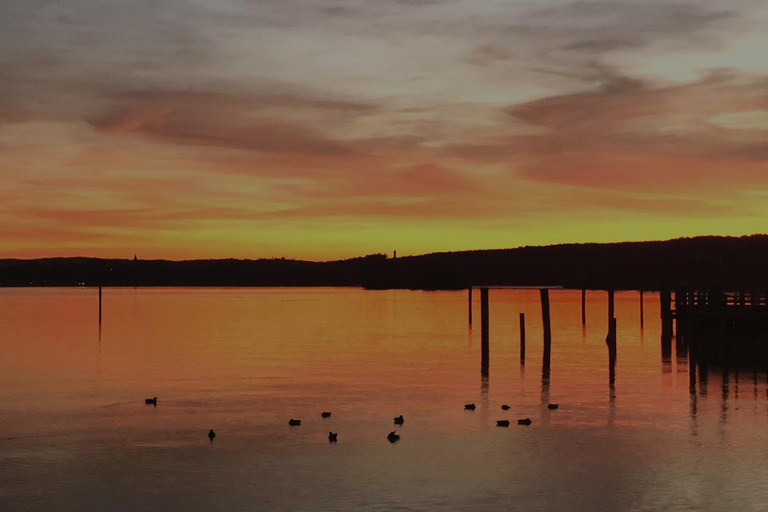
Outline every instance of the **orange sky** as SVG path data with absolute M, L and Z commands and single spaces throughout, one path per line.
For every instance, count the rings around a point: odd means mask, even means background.
M 766 231 L 768 180 L 768 5 L 763 0 L 686 2 L 633 0 L 594 1 L 426 0 L 172 0 L 72 1 L 58 3 L 3 0 L 0 11 L 0 257 L 83 256 L 160 258 L 273 257 L 332 259 L 397 249 L 399 254 L 554 243 L 658 239 L 709 234 L 740 235 Z

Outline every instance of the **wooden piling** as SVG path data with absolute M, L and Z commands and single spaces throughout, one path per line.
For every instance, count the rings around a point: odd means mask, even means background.
M 581 292 L 581 316 L 582 326 L 586 326 L 586 289 L 582 289 Z
M 525 358 L 525 317 L 524 313 L 519 313 L 520 333 L 520 360 L 521 364 L 524 364 Z
M 640 326 L 642 330 L 644 327 L 644 301 L 643 290 L 639 290 L 640 310 Z
M 681 284 L 676 288 L 675 295 L 675 333 L 678 344 L 683 345 L 687 343 L 688 297 L 688 292 L 685 284 Z
M 543 328 L 543 370 L 549 370 L 550 366 L 551 352 L 551 329 L 550 316 L 549 291 L 548 289 L 540 289 L 540 293 Z
M 101 325 L 102 317 L 102 286 L 100 285 L 98 290 L 99 306 L 98 313 L 99 325 Z
M 615 317 L 615 293 L 613 289 L 608 290 L 608 327 L 610 331 L 610 328 L 612 319 Z
M 489 297 L 487 288 L 481 288 L 481 372 L 484 376 L 488 376 L 489 362 Z
M 617 326 L 616 317 L 610 318 L 608 334 L 606 338 L 606 342 L 608 347 L 609 363 L 609 380 L 611 385 L 613 385 L 615 378 L 615 367 L 617 355 Z
M 473 325 L 472 324 L 472 287 L 468 287 L 468 318 L 469 326 Z
M 671 301 L 671 293 L 669 289 L 664 289 L 660 291 L 660 312 L 662 327 L 662 338 L 671 338 L 672 334 L 672 324 Z

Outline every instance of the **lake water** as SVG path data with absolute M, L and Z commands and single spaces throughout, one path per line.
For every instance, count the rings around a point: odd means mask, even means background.
M 0 289 L 0 511 L 110 511 L 497 510 L 556 511 L 765 510 L 768 502 L 768 395 L 765 374 L 731 375 L 724 384 L 719 372 L 710 373 L 708 386 L 690 394 L 686 356 L 661 357 L 658 294 L 645 294 L 645 329 L 640 328 L 638 292 L 617 293 L 618 349 L 615 389 L 609 388 L 606 293 L 588 292 L 586 330 L 581 326 L 580 291 L 551 291 L 553 342 L 550 380 L 541 379 L 542 330 L 537 290 L 490 290 L 490 376 L 481 379 L 479 293 L 475 293 L 475 329 L 467 328 L 467 292 L 369 291 L 354 289 L 104 289 L 102 325 L 99 329 L 97 289 Z M 520 366 L 518 313 L 527 315 L 527 360 Z M 392 445 L 385 437 L 394 429 L 403 437 Z M 338 444 L 328 444 L 328 431 L 338 432 Z M 158 396 L 158 406 L 144 405 L 144 398 Z M 531 426 L 517 426 L 517 418 L 531 417 Z M 406 418 L 403 427 L 393 426 L 394 415 Z M 508 429 L 495 426 L 500 419 L 512 420 Z M 301 427 L 289 427 L 289 418 L 302 419 Z M 218 435 L 211 444 L 206 435 L 212 427 Z M 462 409 L 470 401 L 478 405 L 474 412 Z M 547 410 L 550 401 L 561 404 L 559 410 Z

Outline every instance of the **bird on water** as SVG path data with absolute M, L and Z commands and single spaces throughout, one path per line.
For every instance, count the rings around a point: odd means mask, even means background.
M 213 441 L 216 435 L 212 428 L 210 430 L 208 434 L 208 435 L 210 442 L 214 442 Z
M 322 412 L 321 415 L 323 418 L 327 418 L 331 416 L 331 412 Z
M 508 427 L 510 423 L 509 420 L 498 420 L 497 422 L 497 426 L 502 427 Z
M 559 405 L 559 404 L 554 403 L 550 403 L 549 405 L 548 403 L 548 409 L 552 410 L 557 409 L 558 409 Z
M 153 398 L 149 398 L 145 399 L 145 404 L 149 405 L 149 404 L 153 405 L 157 405 L 157 398 L 156 396 Z
M 474 410 L 476 409 L 476 405 L 473 403 L 469 404 L 465 404 L 464 407 L 465 410 Z
M 501 409 L 504 410 L 509 410 L 510 408 L 510 406 L 505 404 L 501 406 Z
M 524 419 L 518 419 L 518 424 L 521 425 L 530 425 L 532 422 L 529 417 Z
M 338 433 L 329 432 L 328 437 L 328 439 L 330 443 L 334 443 L 337 442 L 337 437 Z
M 394 424 L 399 425 L 403 425 L 404 423 L 404 419 L 402 415 L 399 416 L 394 418 Z
M 292 426 L 297 426 L 301 425 L 301 420 L 294 419 L 290 419 L 289 421 L 289 425 Z
M 394 443 L 398 441 L 400 439 L 400 435 L 398 435 L 393 431 L 388 434 L 387 438 L 390 443 Z

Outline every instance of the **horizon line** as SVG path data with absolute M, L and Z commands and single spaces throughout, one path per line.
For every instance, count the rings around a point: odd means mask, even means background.
M 397 257 L 390 257 L 388 253 L 372 253 L 344 258 L 325 260 L 310 260 L 279 256 L 252 258 L 237 258 L 233 257 L 215 258 L 176 259 L 154 258 L 146 259 L 138 258 L 138 253 L 134 253 L 134 257 L 122 258 L 110 258 L 90 256 L 49 256 L 30 258 L 0 257 L 0 261 L 29 261 L 52 260 L 72 260 L 79 259 L 129 261 L 135 259 L 141 261 L 187 262 L 210 261 L 268 261 L 281 260 L 297 262 L 316 263 L 328 263 L 383 256 L 389 259 L 415 258 L 433 255 L 453 254 L 475 252 L 510 251 L 531 248 L 542 248 L 572 246 L 593 245 L 603 246 L 650 243 L 659 243 L 710 238 L 733 239 L 741 239 L 757 237 L 767 237 L 768 233 L 753 233 L 746 235 L 707 235 L 687 236 L 665 239 L 643 240 L 631 240 L 616 242 L 567 242 L 544 245 L 527 245 L 514 247 L 500 248 L 467 249 L 452 251 L 438 251 L 419 254 L 405 255 Z

